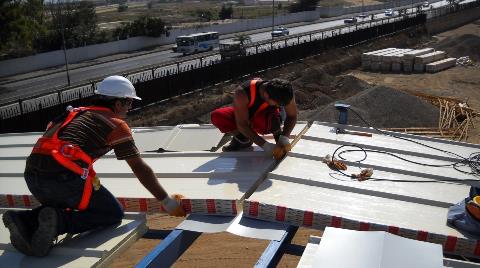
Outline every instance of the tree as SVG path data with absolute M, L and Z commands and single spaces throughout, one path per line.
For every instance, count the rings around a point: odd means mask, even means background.
M 198 17 L 206 21 L 208 21 L 212 20 L 213 16 L 214 15 L 210 12 L 212 11 L 206 10 L 202 10 L 198 9 L 200 10 L 196 10 L 196 13 L 197 17 Z
M 64 2 L 60 1 L 48 5 L 51 17 L 51 30 L 50 35 L 47 39 L 51 42 L 51 46 L 57 48 L 62 46 L 62 34 L 65 39 L 66 47 L 74 47 L 81 46 L 92 43 L 98 30 L 97 25 L 97 18 L 94 4 L 89 1 L 72 2 L 68 1 Z
M 161 18 L 153 17 L 142 17 L 137 19 L 132 22 L 125 23 L 120 27 L 115 30 L 115 35 L 119 37 L 119 39 L 125 39 L 129 37 L 139 36 L 143 36 L 158 37 L 164 34 L 167 35 L 169 34 L 165 22 Z
M 236 34 L 233 39 L 235 41 L 236 41 L 240 42 L 240 46 L 242 46 L 242 47 L 247 44 L 250 44 L 251 42 L 251 37 L 247 34 L 239 33 L 241 34 Z
M 20 0 L 14 0 L 6 1 L 4 0 L 0 2 L 0 48 L 1 54 L 9 54 L 15 56 L 20 56 L 29 54 L 35 51 L 35 44 L 38 38 L 46 31 L 43 5 L 42 0 L 28 0 L 24 1 Z
M 223 20 L 227 19 L 231 19 L 233 14 L 233 10 L 232 6 L 230 6 L 226 7 L 226 5 L 222 5 L 222 7 L 220 11 L 219 12 L 219 19 Z
M 78 5 L 73 17 L 74 22 L 73 24 L 75 25 L 72 32 L 76 45 L 84 45 L 91 42 L 94 38 L 97 32 L 97 16 L 95 11 L 95 7 L 93 2 L 87 1 L 81 1 Z
M 290 11 L 291 13 L 298 12 L 315 10 L 319 1 L 320 0 L 299 0 L 299 1 L 294 3 L 291 5 L 290 6 Z

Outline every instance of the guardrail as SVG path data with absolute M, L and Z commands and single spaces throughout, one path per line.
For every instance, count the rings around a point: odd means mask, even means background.
M 383 34 L 396 32 L 395 25 L 404 21 L 412 20 L 422 14 L 417 13 L 399 17 L 392 17 L 362 22 L 350 25 L 345 25 L 269 40 L 255 43 L 247 48 L 247 58 L 264 54 L 270 54 L 276 51 L 301 45 L 318 43 L 320 41 L 329 42 L 334 39 L 339 45 L 347 41 L 337 40 L 343 36 L 351 35 L 358 31 L 366 31 L 377 28 L 377 36 L 381 34 L 378 29 L 382 28 Z M 29 114 L 54 107 L 63 107 L 69 105 L 81 105 L 94 94 L 94 90 L 103 77 L 99 78 L 88 83 L 20 100 L 0 106 L 0 132 L 12 131 L 12 128 L 5 127 L 6 123 L 22 115 L 30 120 L 37 120 L 39 116 L 30 116 Z M 140 84 L 140 97 L 143 93 L 149 96 L 149 100 L 141 103 L 148 104 L 162 99 L 154 96 L 156 88 L 150 88 L 148 92 L 143 85 L 152 84 L 148 82 L 161 79 L 173 81 L 169 78 L 177 77 L 195 70 L 207 69 L 217 65 L 223 67 L 225 62 L 221 62 L 219 53 L 211 52 L 184 57 L 181 61 L 171 61 L 158 65 L 146 67 L 138 70 L 122 74 L 133 82 L 137 88 Z M 429 10 L 429 17 L 441 16 L 466 9 L 480 6 L 478 1 L 458 5 L 454 8 L 447 7 L 440 10 Z M 168 97 L 178 94 L 189 92 L 182 89 L 178 89 L 174 92 L 168 92 Z M 370 36 L 366 36 L 364 40 L 371 38 L 371 30 Z M 356 36 L 356 40 L 362 40 L 360 36 Z M 391 24 L 393 28 L 384 28 Z M 424 24 L 425 20 L 417 22 Z M 203 86 L 209 83 L 199 83 Z M 57 114 L 61 109 L 52 114 Z
M 21 114 L 33 112 L 56 105 L 63 104 L 69 104 L 73 101 L 92 96 L 97 85 L 104 77 L 98 77 L 87 83 L 63 89 L 53 89 L 54 92 L 46 93 L 40 95 L 28 97 L 20 100 L 5 104 L 0 107 L 0 119 L 7 119 Z M 317 40 L 322 40 L 361 29 L 387 24 L 403 19 L 401 17 L 393 17 L 391 18 L 378 19 L 373 21 L 361 22 L 354 25 L 339 26 L 326 29 L 278 38 L 271 40 L 254 43 L 247 47 L 247 56 L 296 45 Z M 163 77 L 185 72 L 219 63 L 221 60 L 220 54 L 216 52 L 209 52 L 185 57 L 181 60 L 171 61 L 163 63 L 159 65 L 149 66 L 124 74 L 133 84 L 144 82 Z

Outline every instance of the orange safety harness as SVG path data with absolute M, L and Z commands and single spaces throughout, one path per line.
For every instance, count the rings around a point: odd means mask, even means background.
M 254 79 L 250 81 L 250 102 L 248 106 L 248 108 L 250 108 L 254 105 L 256 96 L 256 84 L 261 80 L 257 79 Z M 263 102 L 255 112 L 255 114 L 256 114 L 266 109 L 269 105 L 267 102 Z
M 79 175 L 82 179 L 86 180 L 84 186 L 82 197 L 78 206 L 77 210 L 85 210 L 89 204 L 93 188 L 93 184 L 98 182 L 98 178 L 96 177 L 96 173 L 93 169 L 93 163 L 97 160 L 92 158 L 87 154 L 78 146 L 59 139 L 58 136 L 59 131 L 72 121 L 79 113 L 86 111 L 111 111 L 110 109 L 102 107 L 90 106 L 92 107 L 81 107 L 72 109 L 62 124 L 54 133 L 51 137 L 43 137 L 39 138 L 32 151 L 32 154 L 36 154 L 49 155 L 65 168 Z M 74 161 L 77 161 L 80 160 L 87 164 L 89 168 L 83 168 Z M 47 128 L 50 129 L 51 125 Z

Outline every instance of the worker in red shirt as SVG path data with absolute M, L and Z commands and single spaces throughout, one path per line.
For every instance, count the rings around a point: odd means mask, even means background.
M 215 110 L 211 113 L 211 122 L 223 133 L 233 134 L 233 138 L 229 145 L 222 147 L 223 151 L 235 151 L 249 147 L 254 143 L 263 148 L 264 151 L 267 156 L 272 156 L 276 145 L 286 148 L 290 148 L 289 136 L 296 124 L 297 118 L 297 107 L 295 101 L 292 87 L 290 82 L 282 79 L 262 80 L 257 78 L 247 82 L 237 89 L 234 94 L 233 106 L 220 108 Z M 270 143 L 260 136 L 269 133 L 273 134 L 277 144 Z M 282 121 L 281 110 L 284 110 L 285 118 L 283 130 L 281 128 Z
M 185 215 L 178 199 L 170 197 L 159 183 L 153 171 L 142 159 L 132 137 L 131 131 L 124 119 L 134 99 L 140 100 L 131 82 L 126 78 L 119 76 L 111 76 L 104 79 L 99 85 L 92 106 L 70 109 L 64 114 L 50 123 L 45 133 L 39 138 L 26 162 L 24 175 L 28 188 L 36 199 L 40 202 L 41 206 L 32 210 L 20 211 L 7 211 L 3 216 L 3 222 L 9 230 L 12 245 L 22 253 L 39 257 L 47 255 L 58 235 L 66 233 L 75 234 L 101 227 L 120 223 L 124 215 L 123 208 L 112 194 L 100 184 L 92 165 L 94 161 L 113 149 L 117 159 L 126 161 L 140 182 L 159 200 L 170 215 L 181 216 Z

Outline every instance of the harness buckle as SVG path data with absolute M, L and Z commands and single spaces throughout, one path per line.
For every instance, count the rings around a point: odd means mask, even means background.
M 72 158 L 73 156 L 72 151 L 73 153 L 74 146 L 71 144 L 64 144 L 60 149 L 61 154 L 66 157 Z M 67 152 L 65 151 L 66 149 L 67 151 Z
M 82 173 L 81 178 L 85 180 L 88 176 L 89 174 L 89 169 L 85 168 L 81 168 L 83 169 L 83 175 Z

